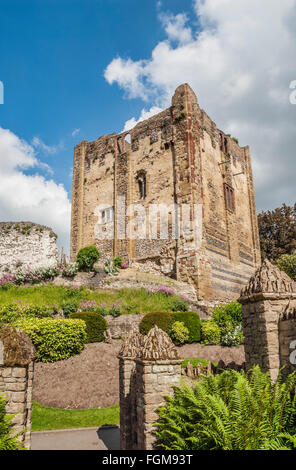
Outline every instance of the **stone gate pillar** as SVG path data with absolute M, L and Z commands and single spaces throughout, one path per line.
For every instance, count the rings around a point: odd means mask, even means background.
M 153 432 L 155 429 L 153 425 L 158 419 L 157 409 L 165 403 L 164 396 L 173 393 L 173 386 L 178 385 L 181 374 L 181 365 L 182 361 L 176 348 L 167 334 L 156 326 L 144 337 L 138 333 L 133 333 L 125 342 L 119 356 L 120 364 L 120 417 L 121 450 L 149 450 L 154 448 L 155 437 Z
M 7 414 L 15 415 L 12 421 L 14 425 L 12 430 L 14 435 L 22 432 L 18 438 L 25 448 L 30 449 L 31 443 L 32 396 L 32 389 L 34 369 L 35 350 L 30 338 L 21 331 L 15 329 L 10 326 L 6 326 L 0 329 L 0 394 L 4 393 L 7 401 L 6 410 Z
M 287 328 L 281 328 L 281 321 L 287 317 L 287 307 L 289 312 L 289 318 L 291 318 L 291 306 L 296 300 L 296 283 L 288 276 L 267 260 L 266 259 L 250 280 L 248 284 L 242 291 L 239 301 L 242 305 L 243 325 L 245 343 L 244 341 L 247 370 L 257 363 L 260 366 L 261 370 L 270 372 L 272 380 L 276 380 L 280 367 L 287 364 L 287 348 L 282 348 L 287 342 L 284 334 L 279 335 L 281 330 L 288 331 Z M 295 328 L 295 341 L 296 339 L 296 326 Z

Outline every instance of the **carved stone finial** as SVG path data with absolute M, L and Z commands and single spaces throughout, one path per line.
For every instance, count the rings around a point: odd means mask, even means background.
M 30 362 L 34 360 L 36 356 L 34 347 L 29 337 L 19 329 L 15 329 L 9 325 L 0 328 L 0 341 L 3 345 L 2 350 L 3 358 L 2 365 L 9 367 L 18 366 L 26 366 L 30 364 Z
M 119 358 L 127 357 L 132 358 L 136 358 L 141 347 L 142 346 L 144 337 L 134 328 L 128 333 L 128 334 L 122 346 L 118 355 Z
M 294 300 L 289 300 L 285 308 L 281 314 L 280 317 L 282 320 L 286 320 L 294 318 L 296 318 L 296 301 Z
M 143 360 L 155 360 L 180 359 L 179 353 L 177 349 L 168 335 L 168 334 L 156 326 L 154 326 L 144 338 L 143 336 L 143 344 L 139 350 L 137 357 Z
M 249 296 L 253 294 L 260 293 L 296 293 L 296 283 L 285 273 L 266 259 L 265 259 L 260 268 L 257 269 L 254 276 L 251 277 L 247 286 L 242 289 L 241 293 L 241 297 Z

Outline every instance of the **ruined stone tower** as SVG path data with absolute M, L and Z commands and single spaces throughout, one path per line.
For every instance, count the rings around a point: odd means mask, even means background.
M 177 88 L 172 99 L 172 106 L 159 114 L 137 124 L 132 130 L 118 134 L 105 135 L 93 142 L 83 141 L 74 148 L 71 236 L 71 258 L 74 259 L 79 249 L 87 245 L 96 244 L 103 257 L 121 255 L 123 259 L 134 260 L 144 264 L 148 261 L 164 273 L 177 279 L 194 284 L 199 299 L 210 301 L 227 301 L 238 297 L 241 290 L 260 263 L 260 252 L 253 180 L 249 147 L 240 147 L 236 141 L 219 130 L 206 113 L 199 107 L 196 96 L 188 84 L 183 84 Z M 161 226 L 167 220 L 168 234 L 164 237 Z M 154 227 L 149 217 L 152 213 L 156 214 Z M 142 231 L 136 227 L 142 219 Z

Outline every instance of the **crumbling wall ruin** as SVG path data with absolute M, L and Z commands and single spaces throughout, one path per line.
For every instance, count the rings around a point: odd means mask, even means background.
M 0 272 L 3 272 L 28 265 L 33 268 L 53 266 L 57 264 L 59 256 L 59 251 L 56 243 L 57 235 L 48 227 L 30 222 L 2 222 L 0 225 Z

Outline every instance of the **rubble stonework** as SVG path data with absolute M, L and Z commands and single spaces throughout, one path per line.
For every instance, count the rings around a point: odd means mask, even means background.
M 157 409 L 165 403 L 164 397 L 173 393 L 173 386 L 178 385 L 181 374 L 181 360 L 177 350 L 168 335 L 156 326 L 145 337 L 136 331 L 131 332 L 124 343 L 119 354 L 120 404 L 120 434 L 121 450 L 149 450 L 154 448 L 156 438 L 154 434 L 155 429 L 153 425 L 158 420 Z
M 48 227 L 30 222 L 0 222 L 0 272 L 9 270 L 28 265 L 33 268 L 53 266 L 57 264 L 59 256 L 59 251 L 56 242 L 57 235 Z
M 21 433 L 18 438 L 25 448 L 30 449 L 31 445 L 32 400 L 32 393 L 34 369 L 35 349 L 29 337 L 19 330 L 16 330 L 10 326 L 1 327 L 0 334 L 0 343 L 2 346 L 2 353 L 0 357 L 0 394 L 4 393 L 7 401 L 6 410 L 7 414 L 15 415 L 12 421 L 14 425 L 12 429 L 13 435 Z
M 79 249 L 87 245 L 96 244 L 104 259 L 113 256 L 121 255 L 125 261 L 131 260 L 144 266 L 154 265 L 156 270 L 182 281 L 192 284 L 196 290 L 198 300 L 227 301 L 237 298 L 241 290 L 260 263 L 260 252 L 253 181 L 249 147 L 241 147 L 229 136 L 217 128 L 215 124 L 199 106 L 196 96 L 188 84 L 184 84 L 176 88 L 171 107 L 148 119 L 137 124 L 132 130 L 118 134 L 105 135 L 93 142 L 82 141 L 74 150 L 71 234 L 71 259 L 74 259 Z M 173 235 L 173 214 L 168 208 L 168 238 L 161 238 L 159 226 L 157 230 L 157 238 L 149 237 L 150 225 L 146 223 L 146 238 L 135 238 L 131 224 L 132 216 L 125 212 L 131 204 L 140 204 L 144 207 L 147 218 L 152 204 L 163 204 L 169 208 L 176 204 L 180 210 L 185 203 L 189 208 L 189 216 L 192 221 L 195 205 L 202 205 L 202 209 L 197 218 L 198 231 L 193 226 L 186 235 L 181 233 L 179 238 Z M 114 220 L 101 221 L 97 208 L 102 204 L 114 211 Z M 229 207 L 227 200 L 226 188 L 232 188 L 235 202 Z M 96 234 L 97 229 L 113 235 L 113 239 L 101 239 Z M 119 220 L 123 217 L 125 227 L 119 229 Z M 202 227 L 202 237 L 200 241 L 199 227 Z M 181 224 L 184 217 L 181 209 Z
M 284 373 L 286 374 L 296 369 L 290 360 L 290 355 L 292 351 L 290 348 L 291 342 L 296 340 L 296 283 L 283 272 L 267 260 L 265 260 L 262 265 L 251 278 L 248 284 L 242 291 L 239 301 L 242 305 L 245 355 L 246 357 L 246 368 L 248 369 L 257 363 L 262 370 L 270 372 L 272 378 L 275 379 L 278 375 L 280 368 L 285 366 Z

